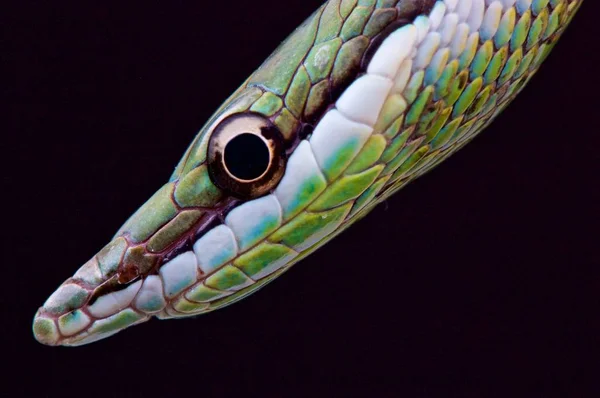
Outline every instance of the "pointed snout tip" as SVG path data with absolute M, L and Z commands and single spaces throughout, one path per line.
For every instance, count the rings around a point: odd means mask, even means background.
M 51 346 L 55 346 L 59 345 L 60 335 L 55 321 L 54 320 L 44 316 L 38 311 L 34 316 L 32 328 L 34 337 L 38 342 L 44 345 Z

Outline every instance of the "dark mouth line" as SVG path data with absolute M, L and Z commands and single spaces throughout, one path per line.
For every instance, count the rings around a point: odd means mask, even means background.
M 207 232 L 218 225 L 223 224 L 226 216 L 240 201 L 234 198 L 228 197 L 218 206 L 210 210 L 203 208 L 208 213 L 201 217 L 194 226 L 166 248 L 160 252 L 150 254 L 157 257 L 156 264 L 147 272 L 142 274 L 138 274 L 135 264 L 120 264 L 116 273 L 99 286 L 94 289 L 85 305 L 92 305 L 99 297 L 125 289 L 132 284 L 151 275 L 157 275 L 162 266 L 181 254 L 192 250 L 192 245 Z M 152 236 L 144 241 L 134 245 L 129 246 L 128 250 L 137 247 L 142 247 L 145 252 L 148 253 L 146 246 Z M 127 236 L 122 236 L 130 243 Z M 184 210 L 193 210 L 194 208 L 187 208 Z

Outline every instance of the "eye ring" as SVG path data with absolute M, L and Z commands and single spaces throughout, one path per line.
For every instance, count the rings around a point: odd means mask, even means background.
M 207 158 L 209 174 L 214 183 L 222 189 L 235 196 L 244 199 L 259 197 L 267 193 L 276 186 L 284 174 L 286 161 L 283 138 L 278 128 L 266 117 L 257 113 L 240 113 L 229 116 L 221 121 L 213 131 L 209 141 Z

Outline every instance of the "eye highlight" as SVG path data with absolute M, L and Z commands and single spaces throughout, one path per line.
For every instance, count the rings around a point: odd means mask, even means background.
M 255 113 L 243 113 L 229 116 L 219 123 L 212 133 L 208 148 L 208 167 L 210 176 L 215 184 L 232 195 L 245 199 L 253 198 L 266 194 L 277 185 L 284 173 L 286 160 L 283 145 L 283 138 L 277 127 L 268 119 L 262 115 Z

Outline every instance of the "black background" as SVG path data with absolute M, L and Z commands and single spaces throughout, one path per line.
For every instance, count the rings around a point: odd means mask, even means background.
M 233 306 L 197 319 L 146 323 L 104 341 L 77 349 L 49 348 L 36 343 L 30 331 L 33 314 L 53 290 L 108 241 L 128 216 L 167 180 L 186 147 L 209 116 L 304 18 L 320 5 L 320 1 L 261 1 L 162 2 L 157 5 L 114 2 L 100 5 L 20 2 L 20 9 L 2 11 L 2 61 L 7 68 L 0 88 L 5 99 L 1 112 L 9 127 L 2 132 L 2 212 L 6 221 L 2 230 L 3 257 L 2 318 L 2 390 L 13 396 L 234 396 L 328 396 L 485 397 L 489 396 L 568 397 L 599 396 L 600 295 L 598 232 L 600 217 L 598 133 L 598 3 L 588 0 L 543 68 L 517 100 L 486 132 L 434 171 L 375 209 L 372 214 L 257 294 Z

